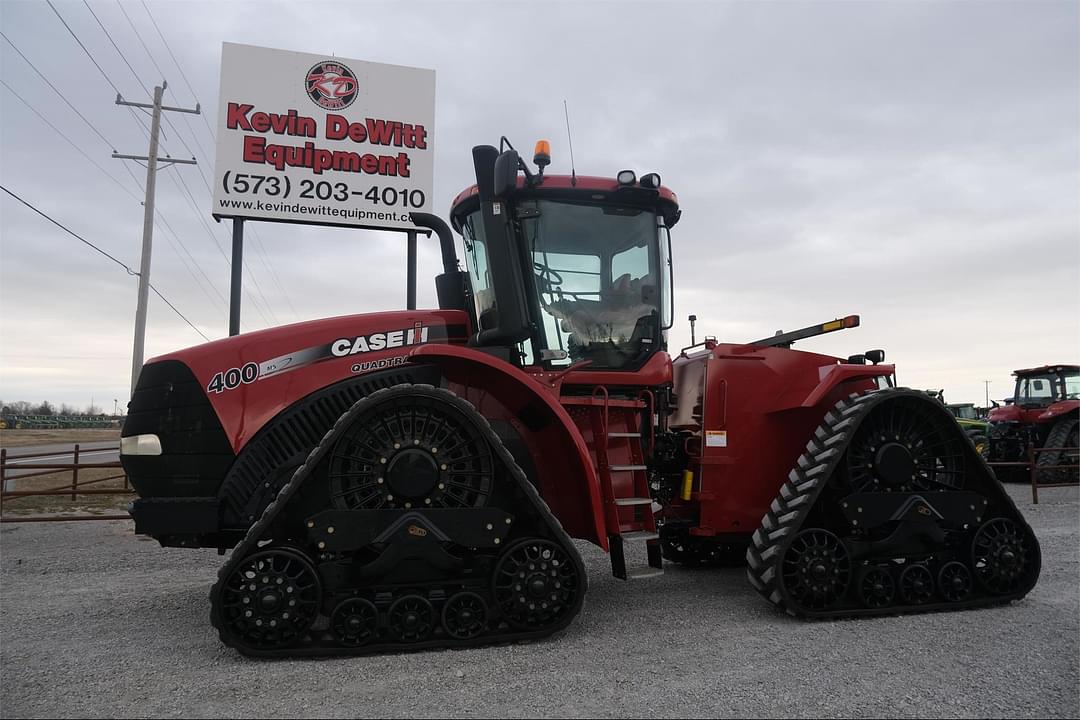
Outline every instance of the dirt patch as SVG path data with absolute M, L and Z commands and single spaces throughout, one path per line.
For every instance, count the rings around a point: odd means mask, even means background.
M 51 444 L 67 443 L 71 444 L 85 442 L 114 440 L 119 444 L 120 428 L 87 428 L 85 429 L 56 429 L 26 430 L 6 429 L 0 430 L 0 447 L 10 448 Z

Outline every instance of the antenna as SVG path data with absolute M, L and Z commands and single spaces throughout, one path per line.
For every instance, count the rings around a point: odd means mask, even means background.
M 576 187 L 576 172 L 575 170 L 571 136 L 566 101 L 564 98 L 564 116 L 566 117 L 566 121 L 568 137 L 568 142 L 571 158 L 571 167 L 572 171 L 571 180 L 571 185 Z

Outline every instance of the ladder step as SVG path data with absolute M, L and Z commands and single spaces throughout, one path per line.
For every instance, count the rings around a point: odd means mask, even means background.
M 638 438 L 642 437 L 641 432 L 607 432 L 608 437 L 613 438 Z
M 659 539 L 659 534 L 656 532 L 645 530 L 637 530 L 620 533 L 620 537 L 625 541 L 644 541 L 646 542 Z
M 627 471 L 638 471 L 645 470 L 648 468 L 644 465 L 609 465 L 609 470 L 614 472 Z
M 665 571 L 661 568 L 656 568 L 649 566 L 626 571 L 626 580 L 641 579 L 662 575 Z
M 618 506 L 628 506 L 651 505 L 653 499 L 649 498 L 618 498 L 613 502 Z

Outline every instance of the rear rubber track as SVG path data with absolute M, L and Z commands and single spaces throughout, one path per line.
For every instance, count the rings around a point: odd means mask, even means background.
M 805 618 L 833 618 L 892 615 L 908 613 L 958 610 L 1006 604 L 1022 597 L 1033 587 L 1038 576 L 1041 558 L 1034 535 L 1011 499 L 966 435 L 957 427 L 955 432 L 964 438 L 973 472 L 983 472 L 990 489 L 1000 496 L 992 499 L 1010 519 L 1018 522 L 1034 544 L 1034 577 L 1029 585 L 1016 592 L 998 595 L 984 595 L 954 602 L 941 601 L 935 592 L 934 601 L 906 605 L 901 601 L 878 608 L 808 609 L 792 601 L 784 586 L 782 564 L 786 553 L 837 470 L 862 421 L 880 404 L 901 397 L 920 397 L 920 393 L 904 388 L 888 388 L 850 396 L 836 404 L 817 429 L 762 520 L 762 525 L 754 532 L 746 556 L 748 581 L 763 597 L 789 615 Z

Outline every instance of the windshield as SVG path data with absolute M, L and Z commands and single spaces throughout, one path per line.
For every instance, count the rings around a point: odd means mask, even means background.
M 1052 373 L 1024 376 L 1017 379 L 1015 403 L 1019 405 L 1045 406 L 1066 399 L 1080 399 L 1080 374 L 1073 372 L 1059 374 Z
M 548 350 L 565 351 L 565 356 L 551 362 L 563 366 L 582 360 L 590 360 L 593 368 L 617 369 L 636 365 L 652 350 L 661 330 L 662 285 L 666 284 L 658 244 L 659 234 L 656 214 L 639 208 L 577 204 L 548 200 L 522 202 L 521 208 L 526 209 L 521 225 L 531 258 Z M 563 353 L 547 353 L 549 358 Z
M 953 409 L 954 415 L 959 419 L 977 420 L 978 418 L 975 408 L 972 406 L 960 406 Z

